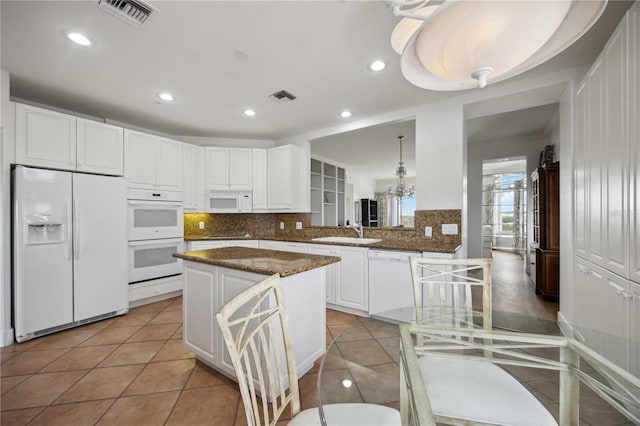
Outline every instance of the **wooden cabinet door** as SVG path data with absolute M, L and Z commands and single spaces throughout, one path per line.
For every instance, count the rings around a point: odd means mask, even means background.
M 204 169 L 203 165 L 204 161 L 203 156 L 204 149 L 195 145 L 185 143 L 182 148 L 183 152 L 183 209 L 190 211 L 202 211 L 204 199 Z
M 632 281 L 640 284 L 640 120 L 637 119 L 640 115 L 640 6 L 638 2 L 629 10 L 629 44 L 628 49 L 630 53 L 629 72 L 630 89 L 629 94 L 629 125 L 630 133 L 629 137 L 630 157 L 630 234 L 630 271 L 629 275 Z M 638 364 L 635 375 L 640 375 L 640 349 L 637 353 Z M 637 311 L 636 323 L 640 329 L 640 311 Z M 640 299 L 635 299 L 636 309 L 640 310 Z M 640 334 L 636 334 L 637 342 L 640 342 Z
M 182 191 L 182 143 L 177 141 L 163 138 L 159 138 L 157 142 L 157 150 L 156 159 L 157 163 L 156 182 L 159 189 L 177 191 Z
M 267 149 L 252 149 L 252 165 L 253 169 L 252 176 L 252 194 L 253 210 L 265 210 L 268 208 L 267 199 Z
M 640 284 L 632 281 L 629 283 L 630 307 L 630 317 L 629 321 L 630 327 L 630 352 L 629 356 L 630 362 L 630 370 L 636 377 L 640 377 Z
M 123 128 L 81 118 L 77 118 L 77 170 L 81 171 L 111 175 L 123 176 L 124 172 L 124 141 L 123 136 L 124 132 Z
M 334 304 L 336 303 L 336 275 L 339 271 L 338 267 L 339 263 L 335 263 L 327 266 L 326 275 L 326 302 Z M 339 251 L 330 246 L 314 245 L 310 245 L 308 249 L 308 253 L 326 256 L 339 256 Z
M 206 171 L 205 178 L 205 188 L 208 190 L 229 190 L 229 148 L 206 147 L 206 152 L 205 167 Z
M 218 363 L 218 347 L 219 329 L 215 315 L 218 311 L 219 306 L 217 290 L 218 286 L 216 273 L 206 269 L 193 266 L 186 266 L 184 270 L 184 288 L 183 293 L 184 315 L 184 342 L 187 347 L 205 360 L 215 365 Z
M 589 198 L 588 209 L 589 213 L 587 227 L 589 245 L 588 250 L 589 260 L 597 264 L 603 264 L 604 251 L 603 234 L 604 230 L 603 211 L 603 161 L 606 151 L 606 145 L 603 140 L 604 118 L 603 87 L 604 69 L 602 59 L 598 58 L 588 76 L 587 87 L 587 119 L 588 127 L 587 150 L 589 156 L 588 173 L 588 190 Z
M 576 254 L 585 258 L 588 256 L 588 243 L 587 239 L 588 235 L 587 225 L 588 221 L 588 155 L 586 138 L 588 134 L 586 130 L 588 125 L 586 114 L 586 92 L 585 83 L 577 89 L 575 101 L 575 137 L 574 160 L 574 223 L 574 249 Z
M 628 187 L 629 155 L 627 103 L 629 89 L 627 79 L 627 22 L 626 17 L 609 41 L 604 52 L 604 83 L 603 87 L 604 121 L 602 155 L 597 160 L 604 164 L 602 179 L 603 237 L 603 267 L 624 277 L 629 278 L 628 259 L 628 249 L 629 239 L 628 216 L 623 212 L 628 212 Z
M 16 108 L 16 163 L 25 165 L 47 167 L 69 170 L 76 170 L 76 117 L 70 115 L 17 103 Z
M 253 170 L 252 165 L 252 149 L 248 148 L 229 148 L 229 190 L 244 190 L 251 191 L 253 182 L 252 179 L 252 174 Z
M 336 286 L 336 304 L 347 307 L 367 311 L 368 313 L 368 266 L 367 249 L 332 246 L 338 251 L 341 258 L 339 280 Z
M 156 178 L 156 159 L 157 137 L 152 135 L 126 129 L 124 130 L 125 147 L 125 176 L 128 181 L 128 186 L 132 188 L 153 189 L 157 189 Z

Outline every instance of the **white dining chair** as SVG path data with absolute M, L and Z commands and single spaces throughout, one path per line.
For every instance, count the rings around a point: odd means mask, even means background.
M 288 407 L 292 418 L 288 424 L 293 426 L 306 425 L 322 425 L 318 408 L 301 411 L 297 372 L 288 321 L 287 311 L 279 275 L 276 274 L 252 286 L 226 303 L 216 316 L 228 350 L 239 386 L 245 409 L 246 421 L 249 426 L 266 425 L 275 425 Z M 323 405 L 322 409 L 328 426 L 372 426 L 377 425 L 400 426 L 400 411 L 388 407 L 374 404 L 356 403 Z
M 541 403 L 516 379 L 499 366 L 481 357 L 454 356 L 434 352 L 419 357 L 418 362 L 433 413 L 438 423 L 466 425 L 525 425 L 538 426 L 557 425 L 556 421 Z M 418 322 L 433 323 L 437 326 L 456 328 L 475 328 L 471 287 L 476 286 L 482 288 L 482 330 L 492 330 L 491 301 L 491 258 L 471 259 L 441 259 L 410 257 L 410 262 L 414 291 L 416 318 Z M 486 351 L 483 356 L 489 358 L 493 355 Z M 433 312 L 437 313 L 431 318 L 424 318 Z M 417 344 L 422 345 L 422 341 L 418 339 Z M 478 352 L 483 347 L 479 343 Z

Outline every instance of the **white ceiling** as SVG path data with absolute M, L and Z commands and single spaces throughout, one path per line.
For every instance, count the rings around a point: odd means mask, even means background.
M 175 136 L 193 136 L 277 139 L 339 125 L 345 121 L 337 115 L 343 108 L 351 109 L 355 120 L 424 103 L 451 95 L 451 92 L 434 92 L 414 87 L 402 77 L 399 67 L 400 59 L 390 47 L 389 36 L 398 19 L 392 16 L 383 1 L 152 1 L 157 10 L 139 30 L 99 9 L 97 1 L 2 1 L 1 6 L 1 66 L 11 74 L 11 95 L 18 98 L 144 127 Z M 385 174 L 392 174 L 397 158 L 396 136 L 407 130 L 385 126 L 336 136 L 333 148 L 329 137 L 312 145 L 313 150 L 359 170 L 382 168 L 382 160 L 392 164 L 384 167 Z M 525 74 L 537 74 L 592 63 L 631 2 L 610 1 L 603 16 L 586 35 L 559 56 Z M 83 48 L 73 45 L 63 37 L 63 30 L 83 30 L 98 44 L 94 48 Z M 285 88 L 299 98 L 293 102 L 279 105 L 266 97 L 272 93 Z M 173 104 L 157 104 L 156 94 L 163 90 L 171 91 L 177 99 Z M 388 68 L 380 73 L 372 73 L 365 67 L 379 57 L 387 62 Z M 406 133 L 405 154 L 411 168 L 412 134 Z M 253 118 L 244 117 L 242 110 L 253 107 L 259 113 Z
M 473 119 L 467 120 L 466 125 L 467 143 L 478 143 L 497 140 L 540 137 L 546 134 L 553 119 L 557 117 L 558 103 L 538 107 L 530 108 Z

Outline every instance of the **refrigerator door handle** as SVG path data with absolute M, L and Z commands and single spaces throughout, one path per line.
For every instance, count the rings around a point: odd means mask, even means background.
M 65 259 L 68 261 L 72 259 L 72 253 L 73 249 L 72 238 L 73 238 L 72 233 L 72 209 L 71 202 L 68 202 L 66 208 L 66 229 L 67 233 L 66 244 L 66 250 Z
M 74 199 L 73 203 L 75 204 L 73 209 L 74 213 L 74 217 L 73 224 L 74 222 L 73 238 L 74 256 L 75 260 L 79 260 L 80 255 L 79 238 L 79 209 L 77 200 Z

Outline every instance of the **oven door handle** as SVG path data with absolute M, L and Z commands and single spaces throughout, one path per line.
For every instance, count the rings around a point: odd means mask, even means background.
M 160 245 L 176 243 L 180 243 L 184 241 L 183 239 L 177 238 L 176 239 L 172 239 L 152 240 L 136 241 L 130 242 L 128 243 L 130 247 L 146 246 L 155 245 Z
M 147 206 L 151 205 L 164 207 L 165 206 L 182 206 L 182 202 L 174 202 L 158 200 L 151 201 L 139 201 L 129 200 L 128 203 L 130 205 L 147 205 Z

